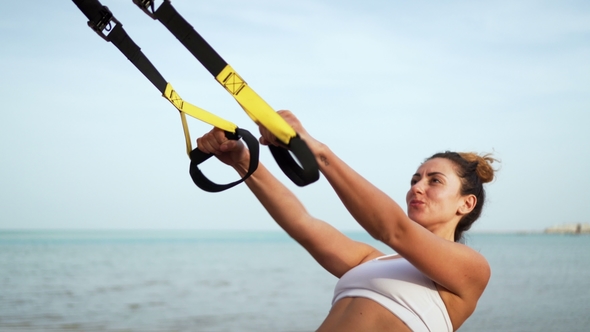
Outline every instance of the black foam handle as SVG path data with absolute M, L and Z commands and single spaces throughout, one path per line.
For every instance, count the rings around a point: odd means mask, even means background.
M 259 146 L 258 141 L 248 130 L 237 128 L 235 133 L 225 132 L 228 139 L 237 140 L 242 139 L 246 144 L 249 150 L 250 156 L 249 168 L 246 174 L 239 180 L 226 184 L 216 184 L 207 178 L 197 166 L 214 155 L 203 152 L 196 147 L 189 155 L 191 161 L 189 168 L 189 173 L 194 183 L 201 189 L 208 192 L 219 192 L 233 187 L 241 183 L 251 176 L 258 167 L 259 159 Z
M 290 140 L 290 144 L 286 148 L 269 145 L 269 148 L 275 160 L 286 176 L 299 186 L 305 186 L 319 180 L 319 167 L 315 158 L 315 157 L 305 142 L 298 136 L 296 136 Z M 298 164 L 293 157 L 295 156 L 299 162 Z

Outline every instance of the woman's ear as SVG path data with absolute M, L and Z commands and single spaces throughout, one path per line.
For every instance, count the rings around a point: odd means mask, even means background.
M 475 195 L 468 195 L 466 196 L 461 198 L 462 202 L 462 203 L 459 208 L 458 211 L 460 215 L 465 215 L 469 213 L 473 210 L 476 205 L 477 201 L 477 199 Z

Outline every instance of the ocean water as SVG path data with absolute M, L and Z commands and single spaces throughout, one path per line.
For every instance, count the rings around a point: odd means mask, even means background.
M 0 231 L 0 331 L 315 331 L 328 312 L 336 279 L 326 272 L 297 244 L 282 232 L 252 232 L 156 231 L 144 232 L 122 231 Z M 590 236 L 547 235 L 543 234 L 471 234 L 466 243 L 486 256 L 492 266 L 492 279 L 475 312 L 459 331 L 590 331 Z M 392 252 L 362 233 L 351 233 L 351 237 L 371 243 L 387 252 Z

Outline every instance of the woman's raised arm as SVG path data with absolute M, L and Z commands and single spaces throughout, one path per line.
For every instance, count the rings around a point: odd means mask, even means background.
M 285 186 L 269 172 L 263 164 L 259 164 L 258 168 L 245 182 L 249 188 L 276 222 L 283 229 L 309 252 L 321 266 L 334 275 L 338 277 L 367 259 L 379 256 L 381 253 L 369 245 L 352 240 L 329 224 L 310 215 L 297 197 Z M 221 161 L 233 167 L 243 176 L 246 172 L 248 167 L 249 157 L 248 151 L 240 141 L 226 140 L 223 130 L 215 129 L 197 140 L 198 146 L 203 152 L 215 154 Z
M 479 298 L 489 279 L 490 273 L 489 266 L 483 256 L 466 246 L 448 240 L 437 235 L 410 219 L 402 208 L 392 199 L 364 178 L 339 158 L 325 145 L 313 139 L 305 130 L 293 114 L 287 111 L 279 112 L 300 135 L 303 140 L 309 145 L 317 159 L 322 173 L 331 185 L 345 206 L 358 223 L 372 236 L 395 250 L 431 279 L 451 292 L 468 301 Z M 273 143 L 272 135 L 262 128 L 263 143 Z

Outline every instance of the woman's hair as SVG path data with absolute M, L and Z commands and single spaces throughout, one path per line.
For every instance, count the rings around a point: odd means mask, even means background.
M 452 161 L 456 167 L 456 172 L 461 180 L 461 196 L 474 194 L 477 199 L 476 205 L 471 212 L 463 216 L 456 227 L 454 235 L 454 241 L 459 242 L 462 238 L 463 232 L 469 230 L 472 224 L 480 217 L 485 200 L 485 191 L 482 184 L 490 182 L 494 179 L 495 171 L 491 164 L 499 161 L 488 154 L 481 155 L 472 152 L 460 153 L 447 151 L 445 152 L 437 153 L 427 159 L 442 158 Z

